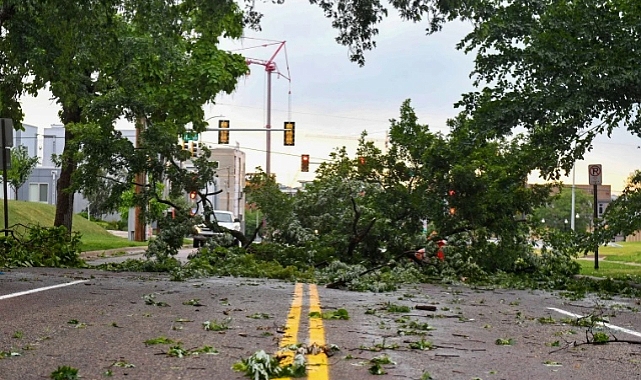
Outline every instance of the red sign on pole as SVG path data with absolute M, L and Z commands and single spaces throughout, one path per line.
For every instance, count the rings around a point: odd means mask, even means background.
M 602 165 L 600 164 L 593 164 L 588 166 L 589 176 L 589 184 L 592 185 L 601 185 L 602 183 Z

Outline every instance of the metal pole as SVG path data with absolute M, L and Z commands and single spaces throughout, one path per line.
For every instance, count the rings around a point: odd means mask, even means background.
M 273 68 L 269 67 L 266 68 L 267 74 L 267 121 L 266 130 L 267 128 L 266 137 L 266 173 L 269 178 L 271 171 L 271 130 L 270 132 L 271 126 L 271 76 Z
M 596 183 L 593 187 L 594 198 L 593 217 L 594 221 L 593 226 L 593 233 L 596 228 L 598 214 L 598 210 L 597 201 L 598 203 L 597 187 Z M 598 251 L 599 245 L 597 242 L 595 249 L 595 258 L 594 269 L 597 270 L 599 269 L 598 256 Z
M 575 231 L 575 214 L 576 216 L 575 209 L 575 170 L 576 162 L 573 167 L 572 187 L 571 210 L 571 221 L 570 225 L 572 231 Z
M 7 127 L 5 123 L 5 118 L 1 119 L 2 146 L 2 150 L 1 154 L 3 155 L 2 160 L 3 181 L 4 201 L 3 199 L 4 215 L 4 234 L 6 238 L 8 235 L 8 197 L 7 174 L 7 148 L 6 150 L 7 145 L 5 129 Z

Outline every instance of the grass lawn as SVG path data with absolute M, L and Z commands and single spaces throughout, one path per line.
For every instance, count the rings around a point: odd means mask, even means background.
M 86 219 L 78 215 L 74 215 L 73 220 L 72 229 L 81 233 L 81 251 L 105 250 L 135 246 L 146 246 L 147 242 L 134 242 L 127 239 L 115 236 L 97 224 Z M 25 230 L 19 225 L 29 225 L 52 226 L 54 220 L 55 210 L 55 206 L 42 203 L 10 200 L 8 201 L 9 219 L 9 228 L 20 233 Z M 4 229 L 4 211 L 3 202 L 0 202 L 0 223 Z
M 621 263 L 604 261 L 600 261 L 598 270 L 594 270 L 594 260 L 576 260 L 581 266 L 581 275 L 586 275 L 598 277 L 610 277 L 614 278 L 632 280 L 637 282 L 641 282 L 641 266 L 628 265 Z
M 609 246 L 605 247 L 599 247 L 599 256 L 606 256 L 606 261 L 612 261 L 641 263 L 641 242 L 620 242 L 615 244 L 619 244 L 622 247 L 613 247 Z

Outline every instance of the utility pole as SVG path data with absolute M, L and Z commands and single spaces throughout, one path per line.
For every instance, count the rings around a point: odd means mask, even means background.
M 135 215 L 134 228 L 134 241 L 142 242 L 146 240 L 145 235 L 145 220 L 142 207 L 140 205 L 136 205 L 134 211 Z M 142 142 L 141 131 L 143 129 L 146 127 L 146 120 L 143 116 L 138 120 L 138 124 L 136 127 L 136 148 L 140 148 Z M 140 172 L 135 175 L 135 183 L 136 181 L 135 190 L 136 195 L 142 191 L 142 186 L 145 182 L 146 176 L 144 172 Z
M 13 146 L 13 119 L 0 119 L 1 125 L 1 140 L 2 168 L 2 173 L 4 197 L 3 201 L 4 223 L 4 237 L 8 236 L 9 229 L 8 222 L 8 196 L 9 198 L 7 182 L 8 184 L 7 169 L 9 168 L 11 155 L 10 154 L 9 148 Z

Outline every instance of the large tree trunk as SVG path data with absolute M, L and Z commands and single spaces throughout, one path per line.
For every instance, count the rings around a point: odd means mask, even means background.
M 63 114 L 61 118 L 65 126 L 65 144 L 62 157 L 61 173 L 56 185 L 57 197 L 56 210 L 54 222 L 54 226 L 65 226 L 70 234 L 72 230 L 73 207 L 74 199 L 74 192 L 71 188 L 72 180 L 72 175 L 78 165 L 74 158 L 77 145 L 73 143 L 74 134 L 66 127 L 70 122 L 80 122 L 81 112 L 79 108 L 71 110 L 63 107 Z

